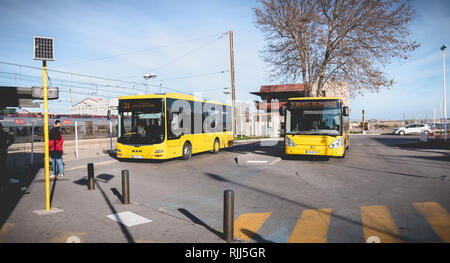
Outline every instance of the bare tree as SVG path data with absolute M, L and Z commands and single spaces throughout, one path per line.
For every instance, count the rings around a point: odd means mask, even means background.
M 304 82 L 306 96 L 321 96 L 325 83 L 347 83 L 352 96 L 363 93 L 368 90 L 377 93 L 382 88 L 388 88 L 394 84 L 393 79 L 389 79 L 386 73 L 381 70 L 394 59 L 407 59 L 408 53 L 414 50 L 421 44 L 409 39 L 410 33 L 407 27 L 415 15 L 411 3 L 407 0 L 260 0 L 260 7 L 254 8 L 255 24 L 264 33 L 267 44 L 261 53 L 266 63 L 273 66 L 272 77 L 296 80 L 300 79 Z M 331 88 L 338 88 L 337 84 Z

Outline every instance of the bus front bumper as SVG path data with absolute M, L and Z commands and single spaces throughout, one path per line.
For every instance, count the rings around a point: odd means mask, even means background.
M 127 145 L 128 146 L 118 146 L 118 148 L 116 152 L 116 156 L 117 158 L 126 159 L 138 159 L 136 160 L 143 159 L 167 159 L 166 154 L 166 150 L 159 147 L 154 147 L 157 145 L 151 146 L 131 147 Z
M 302 145 L 298 145 L 294 147 L 285 146 L 285 154 L 288 155 L 295 155 L 316 156 L 325 156 L 338 157 L 342 157 L 345 151 L 344 146 L 342 146 L 338 148 L 330 148 L 327 146 L 318 146 Z

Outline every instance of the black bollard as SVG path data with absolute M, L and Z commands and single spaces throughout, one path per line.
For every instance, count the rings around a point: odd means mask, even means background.
M 94 168 L 94 164 L 92 163 L 88 163 L 87 167 L 88 169 L 88 189 L 91 190 L 95 190 Z
M 129 204 L 130 202 L 129 184 L 129 171 L 127 170 L 122 170 L 122 194 L 123 204 Z
M 224 236 L 224 240 L 229 242 L 234 240 L 234 194 L 233 190 L 228 190 L 224 191 L 224 215 L 223 222 Z

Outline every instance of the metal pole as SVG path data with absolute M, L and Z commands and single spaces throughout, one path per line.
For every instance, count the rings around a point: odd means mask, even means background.
M 123 204 L 129 204 L 130 202 L 129 182 L 129 171 L 127 170 L 122 170 L 122 192 Z
M 236 136 L 236 124 L 235 101 L 235 77 L 234 56 L 234 40 L 233 33 L 230 29 L 230 31 L 228 31 L 229 43 L 229 48 L 230 68 L 230 77 L 231 89 L 232 109 L 232 124 L 233 136 Z
M 45 176 L 45 188 L 46 206 L 46 210 L 49 211 L 50 209 L 50 198 L 49 175 L 49 141 L 48 118 L 48 104 L 47 81 L 47 67 L 45 59 L 43 62 L 43 88 L 44 116 L 44 148 L 45 156 L 44 160 Z
M 32 128 L 31 145 L 31 155 L 30 166 L 33 167 L 34 159 L 34 134 L 35 120 L 33 120 L 32 124 Z
M 224 235 L 224 239 L 229 242 L 234 240 L 234 194 L 233 190 L 225 190 L 224 193 L 224 212 L 223 223 Z
M 109 122 L 110 126 L 110 155 L 112 152 L 112 122 L 110 118 Z
M 447 121 L 446 104 L 446 87 L 445 70 L 445 48 L 443 48 L 443 85 L 443 89 L 444 111 L 444 140 L 447 140 Z
M 75 121 L 75 139 L 76 147 L 75 152 L 77 160 L 78 158 L 78 136 L 77 125 L 77 121 Z
M 87 167 L 88 171 L 88 189 L 91 190 L 95 190 L 94 168 L 94 164 L 92 163 L 88 163 Z

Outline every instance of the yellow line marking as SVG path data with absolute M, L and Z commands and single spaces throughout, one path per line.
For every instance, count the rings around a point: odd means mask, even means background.
M 432 228 L 439 236 L 445 243 L 450 243 L 450 216 L 447 212 L 446 209 L 441 206 L 435 202 L 427 202 L 417 203 L 413 203 L 413 204 L 425 218 Z
M 262 213 L 253 213 L 243 214 L 238 217 L 234 222 L 234 234 L 235 238 L 241 239 L 249 242 L 253 234 L 257 233 L 264 223 L 270 216 L 273 213 L 269 212 L 264 212 Z
M 387 207 L 382 205 L 378 206 L 366 206 L 360 207 L 361 211 L 361 217 L 363 226 L 364 240 L 366 241 L 369 237 L 374 236 L 378 237 L 381 243 L 399 243 L 403 241 L 398 238 L 399 233 L 397 227 L 394 222 L 391 216 Z
M 290 243 L 327 243 L 327 236 L 331 213 L 332 209 L 328 208 L 325 209 L 304 210 L 294 229 L 289 238 L 287 242 Z
M 13 226 L 14 228 L 14 224 L 10 223 L 4 223 L 4 224 L 0 229 L 0 237 L 2 236 L 9 232 L 9 231 Z M 2 242 L 1 237 L 0 239 L 0 243 Z

